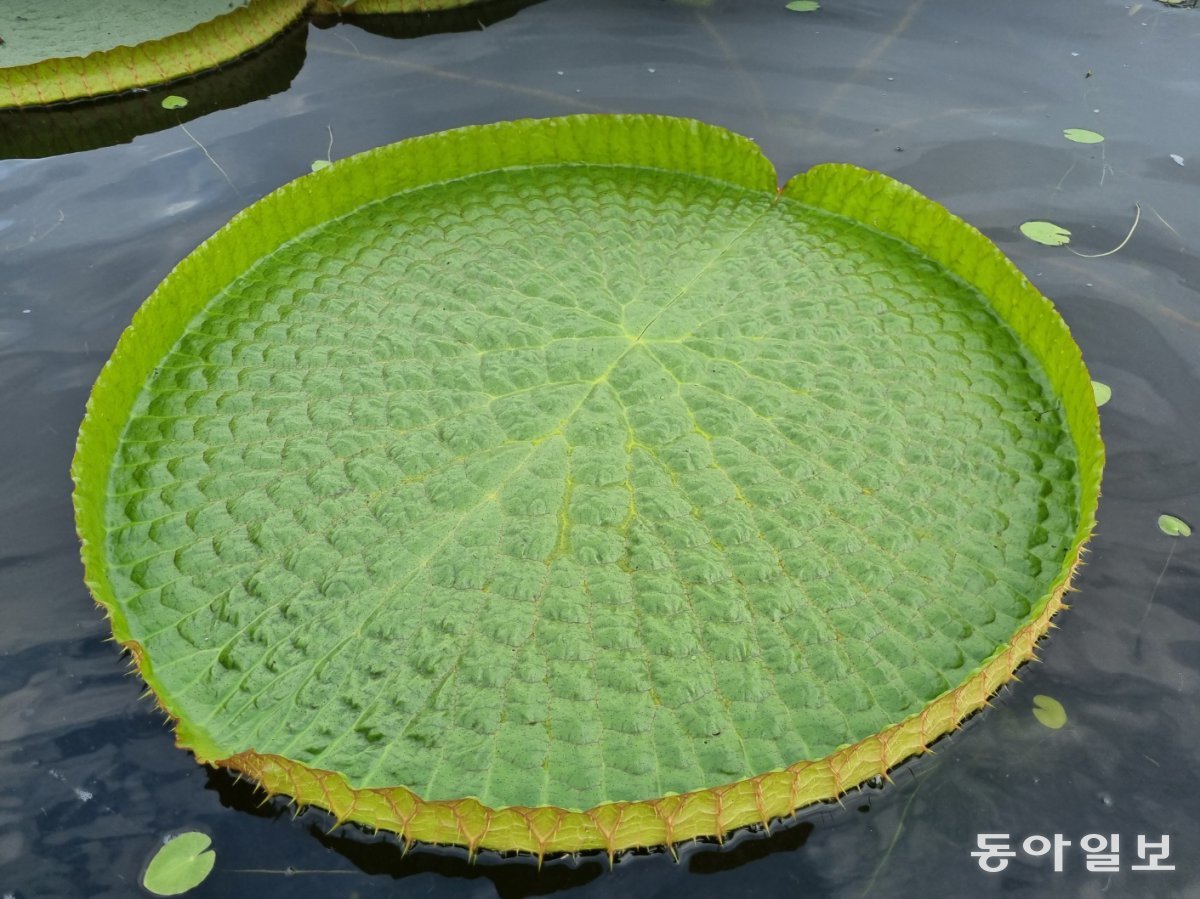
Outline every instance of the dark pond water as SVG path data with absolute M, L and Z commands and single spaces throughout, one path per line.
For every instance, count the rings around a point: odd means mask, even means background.
M 569 896 L 1196 896 L 1200 891 L 1197 767 L 1200 742 L 1200 537 L 1168 538 L 1155 524 L 1161 512 L 1200 522 L 1200 12 L 1117 0 L 907 0 L 827 0 L 819 13 L 793 14 L 780 1 L 546 0 L 480 30 L 399 39 L 348 26 L 310 32 L 293 82 L 239 108 L 217 110 L 115 146 L 36 160 L 0 161 L 0 897 L 134 897 L 143 865 L 165 834 L 197 828 L 213 836 L 218 866 L 194 897 Z M 1071 608 L 1022 677 L 932 755 L 895 772 L 895 783 L 803 812 L 769 836 L 743 832 L 727 846 L 686 845 L 677 862 L 665 854 L 555 860 L 543 866 L 486 855 L 471 866 L 457 850 L 417 849 L 402 857 L 397 845 L 270 805 L 182 753 L 111 644 L 81 579 L 67 473 L 90 384 L 137 306 L 178 260 L 237 211 L 328 155 L 336 158 L 398 139 L 470 123 L 585 111 L 645 111 L 697 117 L 755 137 L 783 176 L 832 159 L 879 169 L 911 184 L 985 231 L 1059 305 L 1095 377 L 1114 389 L 1101 415 L 1109 455 L 1098 529 Z M 1117 253 L 1089 259 L 1025 240 L 1017 226 L 1044 218 L 1071 229 L 1078 253 L 1103 254 L 1122 242 L 1140 209 L 1138 228 Z M 978 833 L 1009 833 L 1019 852 L 1003 873 L 984 873 L 971 855 Z M 1088 871 L 1078 842 L 1089 833 L 1120 836 L 1119 871 Z M 1136 871 L 1138 836 L 1171 839 L 1170 871 Z M 1061 866 L 1020 853 L 1020 841 L 1036 833 L 1070 840 Z M 1039 693 L 1061 700 L 1070 720 L 1060 731 L 1044 728 L 1030 712 Z M 1064 141 L 1063 128 L 1091 128 L 1107 138 L 1095 146 Z

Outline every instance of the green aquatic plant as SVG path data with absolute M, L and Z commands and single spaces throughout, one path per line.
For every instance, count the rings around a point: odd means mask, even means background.
M 1033 699 L 1033 715 L 1042 725 L 1050 729 L 1061 729 L 1067 723 L 1068 717 L 1062 703 L 1052 697 L 1045 695 L 1036 695 Z
M 193 831 L 173 836 L 162 845 L 150 861 L 142 877 L 142 885 L 150 893 L 161 896 L 174 896 L 187 892 L 202 883 L 211 872 L 216 860 L 215 852 L 210 849 L 211 839 L 205 834 Z
M 10 0 L 0 14 L 0 108 L 38 106 L 112 94 L 167 83 L 222 66 L 270 42 L 307 15 L 357 16 L 425 14 L 475 5 L 479 0 L 320 0 L 197 0 L 169 3 L 152 0 L 94 0 L 85 4 L 72 0 Z
M 1033 220 L 1023 223 L 1020 227 L 1021 233 L 1031 240 L 1049 246 L 1061 246 L 1069 243 L 1071 232 L 1067 229 L 1048 221 Z
M 1063 131 L 1064 137 L 1072 142 L 1088 144 L 1102 143 L 1105 137 L 1097 132 L 1085 129 L 1073 128 L 1068 128 Z
M 1094 521 L 1103 455 L 1093 389 L 1078 349 L 1052 306 L 980 233 L 897 181 L 847 165 L 821 165 L 778 186 L 774 169 L 750 140 L 699 122 L 653 116 L 578 116 L 456 129 L 346 158 L 253 204 L 181 263 L 138 312 L 93 388 L 72 471 L 87 583 L 188 750 L 297 801 L 411 839 L 539 853 L 661 845 L 773 819 L 885 773 L 977 711 L 1028 657 L 1059 607 Z
M 1140 656 L 1142 635 L 1159 588 L 1172 560 L 1176 545 L 1179 538 L 1189 538 L 1192 533 L 1192 528 L 1186 521 L 1172 514 L 1160 514 L 1157 520 L 1157 525 L 1160 531 L 1167 536 L 1173 538 L 1167 555 L 1163 565 L 1155 581 L 1144 609 L 1136 633 L 1135 644 L 1135 654 Z
M 1158 522 L 1159 529 L 1165 534 L 1174 537 L 1189 537 L 1192 532 L 1191 527 L 1183 520 L 1175 516 L 1167 514 L 1159 515 Z

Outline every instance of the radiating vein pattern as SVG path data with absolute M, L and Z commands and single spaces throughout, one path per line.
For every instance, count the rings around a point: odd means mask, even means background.
M 635 168 L 563 166 L 496 172 L 413 191 L 369 205 L 290 241 L 218 296 L 192 323 L 140 396 L 115 460 L 107 514 L 111 581 L 165 696 L 232 752 L 250 748 L 344 773 L 354 786 L 406 785 L 427 800 L 474 796 L 489 805 L 584 807 L 724 784 L 829 752 L 878 732 L 964 681 L 1019 627 L 1058 572 L 1076 526 L 1076 459 L 1058 406 L 1042 376 L 981 296 L 902 244 L 807 206 L 695 177 Z

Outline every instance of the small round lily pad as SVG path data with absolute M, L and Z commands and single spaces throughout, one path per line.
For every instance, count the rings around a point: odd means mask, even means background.
M 976 230 L 887 176 L 843 164 L 820 165 L 785 182 L 749 139 L 695 121 L 652 116 L 575 116 L 459 129 L 350 157 L 255 204 L 178 266 L 138 313 L 93 389 L 72 473 L 88 583 L 188 748 L 203 762 L 226 767 L 337 816 L 420 840 L 541 853 L 665 844 L 764 822 L 878 776 L 956 727 L 1027 660 L 1058 607 L 1094 520 L 1103 453 L 1091 384 L 1078 350 L 1051 304 Z
M 1061 729 L 1067 722 L 1067 714 L 1061 702 L 1047 695 L 1038 695 L 1033 698 L 1033 715 L 1041 724 L 1050 729 Z
M 1031 240 L 1049 246 L 1057 246 L 1064 245 L 1070 242 L 1071 231 L 1049 221 L 1033 220 L 1023 223 L 1020 227 L 1021 233 Z
M 1073 142 L 1087 144 L 1096 144 L 1104 141 L 1104 136 L 1097 132 L 1085 129 L 1073 128 L 1064 129 L 1063 134 L 1065 138 Z
M 1159 515 L 1158 522 L 1158 526 L 1163 533 L 1173 537 L 1190 537 L 1192 532 L 1191 526 L 1181 519 L 1175 516 L 1167 514 Z
M 143 875 L 142 882 L 145 889 L 154 895 L 173 896 L 187 892 L 206 880 L 215 864 L 216 854 L 210 848 L 211 840 L 208 835 L 193 831 L 174 836 L 164 843 L 152 858 Z

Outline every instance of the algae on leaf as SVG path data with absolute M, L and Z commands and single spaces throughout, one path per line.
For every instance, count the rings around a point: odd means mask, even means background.
M 254 204 L 178 266 L 138 313 L 94 387 L 72 471 L 88 584 L 176 727 L 180 744 L 277 792 L 412 839 L 539 852 L 665 844 L 775 818 L 881 774 L 958 725 L 1026 660 L 1057 609 L 1094 519 L 1103 454 L 1092 384 L 1062 319 L 990 242 L 940 207 L 885 176 L 844 165 L 821 165 L 777 188 L 775 171 L 750 140 L 699 122 L 652 116 L 576 116 L 456 129 L 347 158 Z

